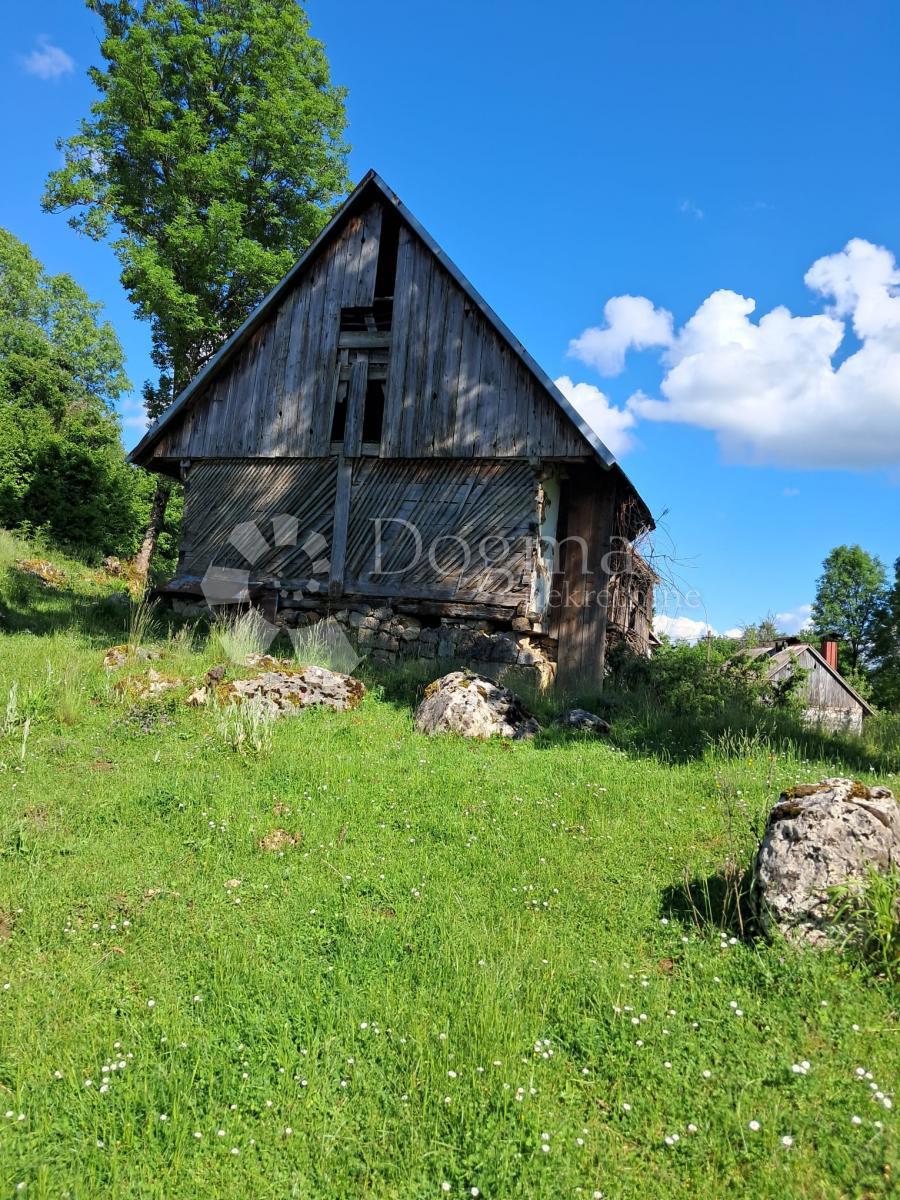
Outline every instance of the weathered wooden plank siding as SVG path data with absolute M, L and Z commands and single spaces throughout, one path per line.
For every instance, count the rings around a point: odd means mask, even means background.
M 422 240 L 404 224 L 400 229 L 380 456 L 384 458 L 561 457 L 589 457 L 591 450 L 548 393 L 463 292 Z M 310 457 L 328 454 L 338 379 L 338 345 L 341 309 L 373 304 L 383 209 L 376 203 L 362 213 L 350 216 L 344 228 L 310 265 L 304 276 L 172 427 L 164 431 L 154 455 L 167 459 L 226 457 Z M 359 349 L 371 335 L 361 334 Z
M 567 511 L 558 580 L 559 590 L 553 624 L 558 640 L 557 682 L 564 690 L 587 686 L 602 688 L 605 664 L 609 571 L 617 502 L 616 489 L 613 480 L 601 476 L 596 468 L 583 467 L 572 471 L 572 476 L 567 482 Z
M 537 485 L 533 469 L 526 462 L 384 461 L 376 458 L 221 460 L 197 463 L 190 471 L 186 487 L 180 575 L 202 576 L 210 565 L 250 570 L 253 578 L 304 580 L 311 576 L 310 554 L 302 547 L 311 533 L 325 539 L 316 555 L 329 563 L 319 574 L 321 586 L 335 596 L 345 593 L 428 598 L 514 605 L 528 600 L 531 572 L 530 552 L 536 525 Z M 265 552 L 249 556 L 231 541 L 238 527 L 254 526 L 251 541 L 238 538 L 241 547 L 265 544 Z M 288 545 L 277 545 L 288 525 L 296 531 Z M 379 541 L 376 521 L 382 518 Z
M 155 455 L 162 458 L 316 456 L 328 453 L 336 376 L 340 311 L 342 307 L 372 305 L 382 209 L 375 204 L 363 214 L 350 218 L 341 234 L 318 257 L 301 283 L 287 295 L 222 374 L 213 379 L 177 426 L 163 435 Z
M 231 459 L 197 463 L 191 470 L 186 484 L 182 547 L 183 556 L 178 574 L 202 576 L 210 565 L 251 570 L 255 576 L 306 578 L 310 573 L 309 555 L 302 547 L 310 533 L 318 533 L 330 543 L 335 506 L 337 458 L 300 460 L 282 459 L 257 460 Z M 252 563 L 229 541 L 236 527 L 252 521 L 270 549 Z M 291 544 L 276 546 L 277 534 L 272 519 L 283 513 L 296 520 L 296 537 Z
M 588 446 L 541 385 L 522 364 L 412 231 L 403 229 L 398 259 L 383 457 L 479 457 L 529 455 L 576 457 L 589 454 Z
M 826 709 L 855 709 L 860 708 L 859 704 L 840 682 L 808 651 L 804 651 L 799 657 L 799 665 L 809 672 L 806 682 L 806 693 L 810 706 Z
M 344 590 L 391 594 L 399 588 L 403 595 L 451 599 L 466 596 L 475 599 L 503 593 L 511 604 L 527 600 L 530 586 L 530 540 L 535 529 L 537 486 L 533 470 L 525 462 L 386 461 L 365 457 L 354 462 L 349 528 L 344 573 Z M 381 518 L 379 555 L 377 518 Z

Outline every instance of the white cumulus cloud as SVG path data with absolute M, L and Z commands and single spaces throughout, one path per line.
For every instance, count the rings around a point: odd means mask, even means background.
M 126 397 L 117 405 L 121 424 L 122 440 L 125 445 L 130 448 L 143 436 L 150 424 L 142 400 L 136 397 Z
M 641 296 L 622 295 L 613 297 L 604 306 L 605 325 L 586 328 L 579 336 L 570 342 L 568 354 L 593 367 L 602 375 L 611 376 L 619 374 L 624 369 L 626 352 L 630 349 L 646 349 L 670 346 L 673 338 L 673 317 L 667 310 L 655 308 L 651 301 Z
M 781 305 L 754 321 L 755 300 L 726 289 L 713 292 L 681 328 L 661 355 L 665 373 L 660 386 L 662 400 L 638 392 L 629 399 L 628 409 L 642 419 L 688 423 L 715 432 L 726 457 L 737 461 L 794 466 L 866 468 L 900 463 L 900 273 L 892 252 L 861 239 L 853 239 L 838 253 L 818 259 L 807 272 L 804 282 L 824 301 L 822 314 L 800 318 Z M 837 364 L 834 359 L 847 334 L 848 321 L 859 344 Z
M 668 616 L 664 614 L 656 614 L 653 620 L 654 631 L 660 636 L 667 636 L 674 641 L 686 641 L 693 644 L 710 633 L 716 636 L 716 630 L 706 622 L 682 616 Z
M 609 449 L 615 457 L 621 456 L 633 447 L 633 438 L 630 431 L 637 423 L 635 415 L 627 409 L 615 408 L 601 390 L 588 383 L 576 383 L 568 376 L 561 376 L 554 381 L 556 386 L 566 397 Z
M 809 628 L 812 624 L 812 604 L 803 604 L 792 610 L 776 613 L 774 620 L 776 626 L 779 631 L 789 635 L 797 634 Z
M 46 34 L 37 38 L 37 47 L 21 59 L 22 65 L 26 72 L 44 80 L 53 80 L 74 71 L 75 65 L 74 60 L 66 51 L 50 42 Z

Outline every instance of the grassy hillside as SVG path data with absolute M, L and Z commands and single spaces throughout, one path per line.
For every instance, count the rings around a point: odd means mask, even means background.
M 107 673 L 102 649 L 124 639 L 122 606 L 103 598 L 118 584 L 68 562 L 56 588 L 11 566 L 27 552 L 7 539 L 0 552 L 0 1195 L 44 1197 L 463 1197 L 836 1197 L 893 1195 L 899 1165 L 892 1091 L 900 1065 L 896 992 L 889 983 L 851 960 L 743 938 L 726 879 L 749 861 L 766 810 L 782 786 L 840 772 L 869 772 L 865 750 L 831 742 L 830 759 L 808 761 L 809 746 L 744 736 L 657 743 L 624 718 L 612 744 L 550 734 L 530 744 L 475 744 L 416 735 L 407 696 L 388 681 L 351 713 L 311 712 L 276 724 L 270 750 L 240 755 L 228 746 L 215 711 L 184 706 L 185 689 L 144 701 L 114 684 L 146 663 Z M 183 677 L 203 674 L 216 649 L 186 633 L 158 638 L 155 670 Z M 277 851 L 258 846 L 276 828 L 298 838 Z

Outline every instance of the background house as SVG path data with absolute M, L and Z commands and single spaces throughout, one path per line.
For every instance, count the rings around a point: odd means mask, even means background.
M 280 621 L 297 624 L 332 614 L 370 651 L 386 659 L 401 654 L 538 666 L 545 679 L 555 671 L 565 685 L 603 681 L 611 574 L 619 631 L 641 652 L 648 651 L 654 576 L 629 548 L 654 523 L 644 503 L 606 447 L 390 189 L 371 171 L 300 261 L 132 451 L 132 461 L 185 481 L 185 514 L 178 572 L 168 592 L 198 597 L 210 570 L 227 573 Z
M 864 718 L 871 715 L 873 711 L 869 704 L 855 691 L 838 670 L 838 642 L 830 639 L 823 640 L 820 648 L 800 642 L 796 637 L 777 639 L 773 645 L 746 650 L 748 657 L 765 659 L 765 678 L 773 684 L 782 683 L 798 670 L 805 672 L 800 688 L 804 701 L 804 717 L 811 724 L 817 724 L 829 729 L 861 732 Z

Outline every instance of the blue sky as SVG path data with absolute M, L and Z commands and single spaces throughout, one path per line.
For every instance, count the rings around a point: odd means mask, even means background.
M 376 167 L 554 378 L 567 378 L 574 395 L 621 453 L 622 464 L 661 521 L 660 547 L 672 557 L 687 600 L 665 602 L 669 615 L 725 630 L 772 613 L 804 615 L 823 556 L 840 541 L 859 542 L 889 562 L 900 553 L 900 283 L 892 255 L 900 255 L 900 74 L 900 7 L 890 2 L 643 0 L 426 4 L 394 0 L 375 9 L 356 0 L 308 4 L 314 31 L 327 45 L 336 81 L 348 86 L 353 179 Z M 97 57 L 97 26 L 78 0 L 34 0 L 7 13 L 2 88 L 7 179 L 0 195 L 0 223 L 28 242 L 51 271 L 67 270 L 105 305 L 124 343 L 135 391 L 151 371 L 147 328 L 133 320 L 110 250 L 79 238 L 60 216 L 43 215 L 38 203 L 44 177 L 59 159 L 53 141 L 71 132 L 92 98 L 85 68 Z M 126 442 L 138 436 L 134 404 L 126 407 Z M 643 300 L 604 307 L 622 295 Z

